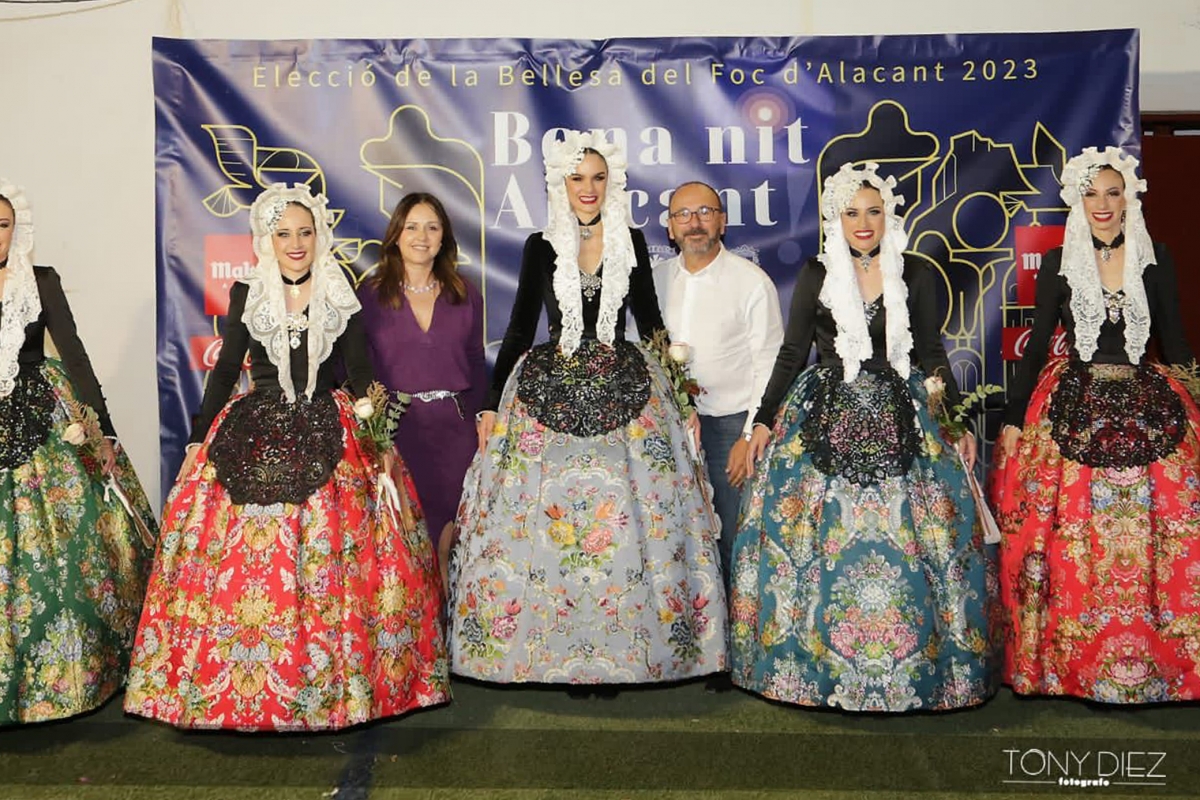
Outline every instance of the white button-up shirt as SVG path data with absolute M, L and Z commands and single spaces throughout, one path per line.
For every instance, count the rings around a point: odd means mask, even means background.
M 694 275 L 683 266 L 682 255 L 658 263 L 654 269 L 656 290 L 663 318 L 673 342 L 687 342 L 691 351 L 690 374 L 704 390 L 697 399 L 697 412 L 707 416 L 724 416 L 746 411 L 745 433 L 750 431 L 783 338 L 783 326 L 777 290 L 769 276 L 753 262 L 729 252 L 722 244 L 718 257 Z

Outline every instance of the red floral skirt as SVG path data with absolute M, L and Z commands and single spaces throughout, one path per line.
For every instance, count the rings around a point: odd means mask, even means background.
M 1001 529 L 1001 587 L 1006 625 L 1004 679 L 1017 693 L 1071 695 L 1104 702 L 1135 703 L 1200 699 L 1200 413 L 1185 389 L 1159 366 L 1089 365 L 1063 359 L 1051 362 L 1043 371 L 1030 402 L 1017 452 L 993 472 L 992 499 Z
M 217 417 L 189 475 L 178 482 L 167 501 L 159 544 L 136 638 L 125 702 L 126 711 L 183 727 L 270 730 L 335 729 L 449 700 L 448 669 L 440 610 L 440 589 L 432 551 L 406 469 L 398 469 L 405 509 L 393 515 L 376 501 L 375 468 L 355 438 L 353 414 L 345 394 L 334 392 L 343 438 L 343 454 L 329 479 L 301 503 L 234 504 L 209 458 L 209 447 L 238 398 Z

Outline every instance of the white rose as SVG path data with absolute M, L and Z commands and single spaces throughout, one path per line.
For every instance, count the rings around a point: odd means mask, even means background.
M 668 354 L 671 359 L 678 363 L 686 363 L 690 358 L 690 345 L 680 342 L 672 342 L 668 348 Z
M 370 418 L 374 415 L 374 408 L 370 399 L 366 397 L 357 399 L 353 406 L 354 414 L 361 420 L 366 420 Z
M 924 386 L 928 394 L 935 396 L 942 394 L 945 390 L 945 385 L 942 379 L 937 376 L 929 376 L 924 382 Z
M 74 446 L 80 446 L 86 441 L 87 437 L 84 426 L 77 422 L 73 422 L 67 426 L 62 435 L 62 440 Z

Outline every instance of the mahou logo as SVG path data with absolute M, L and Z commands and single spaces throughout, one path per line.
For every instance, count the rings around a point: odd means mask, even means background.
M 234 282 L 246 276 L 254 267 L 257 260 L 254 254 L 252 237 L 248 234 L 233 235 L 209 235 L 204 238 L 204 265 L 205 315 L 222 316 L 228 312 L 229 289 Z
M 1018 361 L 1023 357 L 1032 331 L 1032 327 L 1004 327 L 1002 331 L 1002 358 L 1006 361 Z M 1070 350 L 1069 341 L 1065 329 L 1060 326 L 1056 330 L 1050 341 L 1049 348 L 1049 358 L 1068 357 Z
M 1036 280 L 1040 268 L 1042 256 L 1049 250 L 1062 244 L 1066 227 L 1055 225 L 1042 226 L 1016 226 L 1015 231 L 1014 243 L 1016 266 L 1016 300 L 1018 306 L 1034 306 L 1036 297 Z

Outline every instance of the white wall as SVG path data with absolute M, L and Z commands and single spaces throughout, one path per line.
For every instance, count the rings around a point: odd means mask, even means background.
M 1200 2 L 1192 0 L 1011 0 L 993 5 L 961 0 L 664 0 L 612 0 L 587 3 L 532 0 L 449 0 L 441 3 L 399 0 L 99 0 L 77 4 L 0 4 L 0 174 L 26 187 L 35 209 L 37 261 L 60 268 L 82 334 L 107 395 L 114 420 L 152 498 L 159 496 L 155 359 L 154 114 L 150 64 L 151 37 L 278 39 L 301 38 L 536 37 L 596 38 L 687 35 L 764 36 L 1073 30 L 1140 27 L 1143 110 L 1200 110 Z M 1090 91 L 1086 75 L 1080 75 L 1080 92 Z

